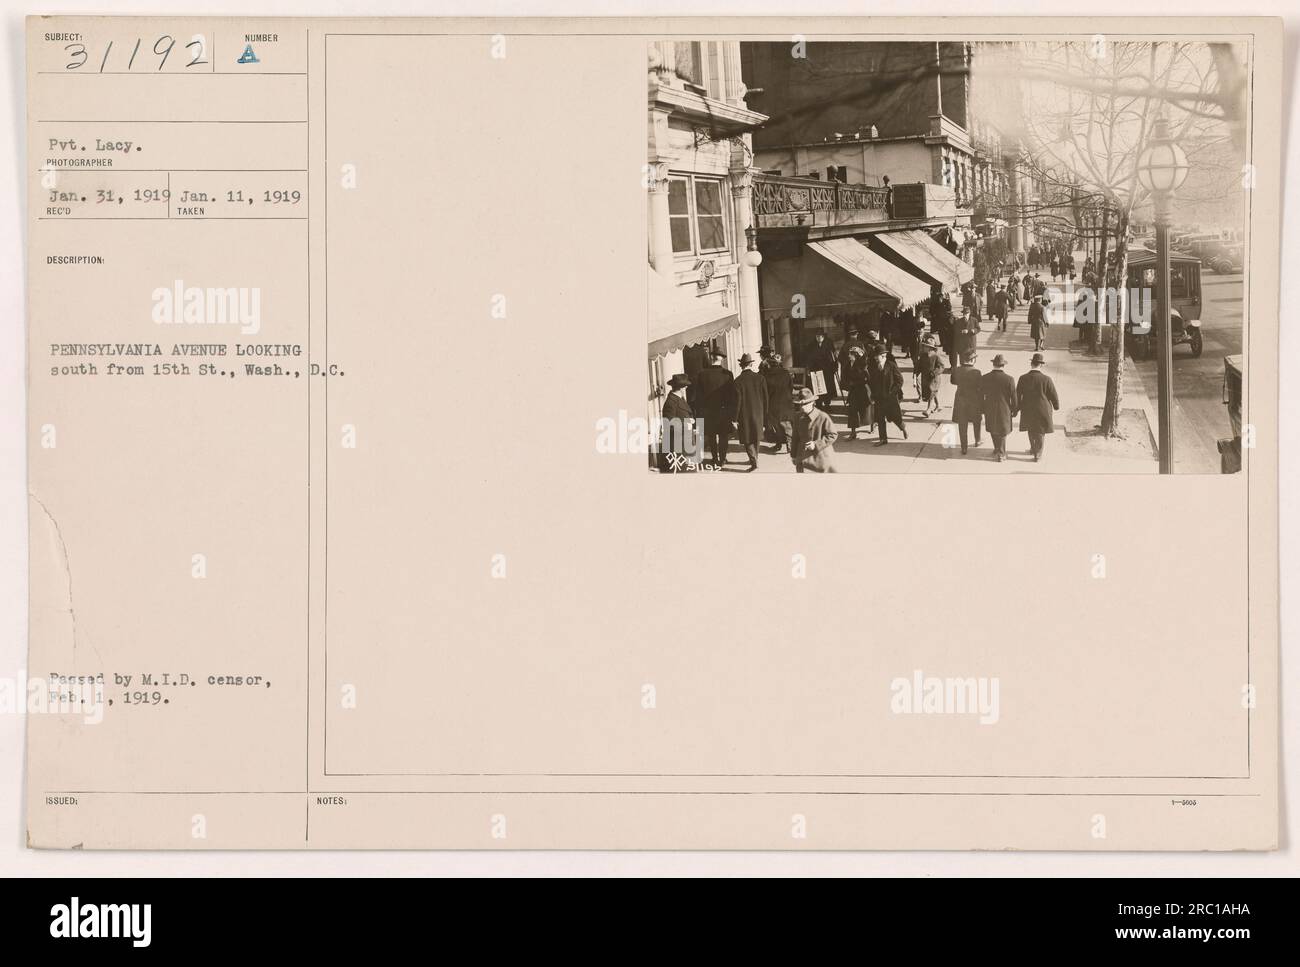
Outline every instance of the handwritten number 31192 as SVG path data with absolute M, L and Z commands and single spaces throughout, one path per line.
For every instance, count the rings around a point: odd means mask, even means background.
M 184 49 L 189 52 L 190 60 L 184 64 L 185 69 L 210 63 L 205 59 L 206 41 L 202 35 L 195 35 L 194 39 L 184 45 Z M 162 71 L 177 43 L 176 39 L 170 35 L 163 35 L 156 40 L 152 46 L 152 52 L 158 59 L 156 70 Z M 69 58 L 65 70 L 76 70 L 82 68 L 90 59 L 90 54 L 85 45 L 77 43 L 64 45 Z M 126 71 L 132 70 L 139 54 L 143 41 L 137 38 L 126 65 Z M 105 72 L 115 42 L 109 41 L 105 49 L 99 65 L 99 72 Z

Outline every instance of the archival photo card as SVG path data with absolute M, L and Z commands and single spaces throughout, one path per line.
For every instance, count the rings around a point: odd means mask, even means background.
M 28 388 L 30 636 L 25 678 L 9 692 L 27 703 L 26 844 L 34 849 L 1270 850 L 1278 844 L 1277 441 L 1282 35 L 1275 19 L 806 18 L 491 20 L 71 16 L 27 20 Z

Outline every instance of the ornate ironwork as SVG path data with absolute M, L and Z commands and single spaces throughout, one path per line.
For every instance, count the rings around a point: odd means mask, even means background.
M 888 189 L 874 186 L 842 184 L 837 182 L 821 183 L 806 179 L 782 178 L 758 175 L 754 179 L 752 204 L 755 215 L 793 215 L 816 212 L 859 211 L 877 213 L 883 219 L 887 204 Z

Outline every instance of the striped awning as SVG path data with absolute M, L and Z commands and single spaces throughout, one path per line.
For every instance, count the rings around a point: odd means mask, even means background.
M 838 238 L 808 243 L 808 248 L 823 258 L 877 290 L 897 300 L 904 307 L 913 307 L 929 299 L 931 292 L 928 284 L 910 273 L 892 264 L 870 250 L 865 243 L 852 238 Z
M 660 356 L 716 337 L 739 324 L 737 310 L 722 305 L 713 298 L 709 299 L 693 296 L 652 269 L 649 269 L 648 301 L 649 305 L 649 358 Z
M 946 291 L 955 292 L 965 283 L 974 279 L 973 267 L 954 255 L 922 231 L 917 230 L 876 234 L 875 239 L 914 266 L 925 276 L 941 285 Z

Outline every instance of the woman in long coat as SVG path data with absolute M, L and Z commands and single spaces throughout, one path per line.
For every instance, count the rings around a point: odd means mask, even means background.
M 1045 308 L 1041 300 L 1036 299 L 1029 305 L 1028 321 L 1030 325 L 1030 335 L 1035 344 L 1035 350 L 1041 350 L 1046 335 L 1047 323 Z
M 932 338 L 924 345 L 919 364 L 919 380 L 921 391 L 921 398 L 926 404 L 922 416 L 927 416 L 932 412 L 937 412 L 940 408 L 940 396 L 944 366 L 937 341 Z
M 848 394 L 848 406 L 847 423 L 851 432 L 850 439 L 856 439 L 859 426 L 872 427 L 872 399 L 864 350 L 856 346 L 849 350 L 849 360 L 845 383 Z

